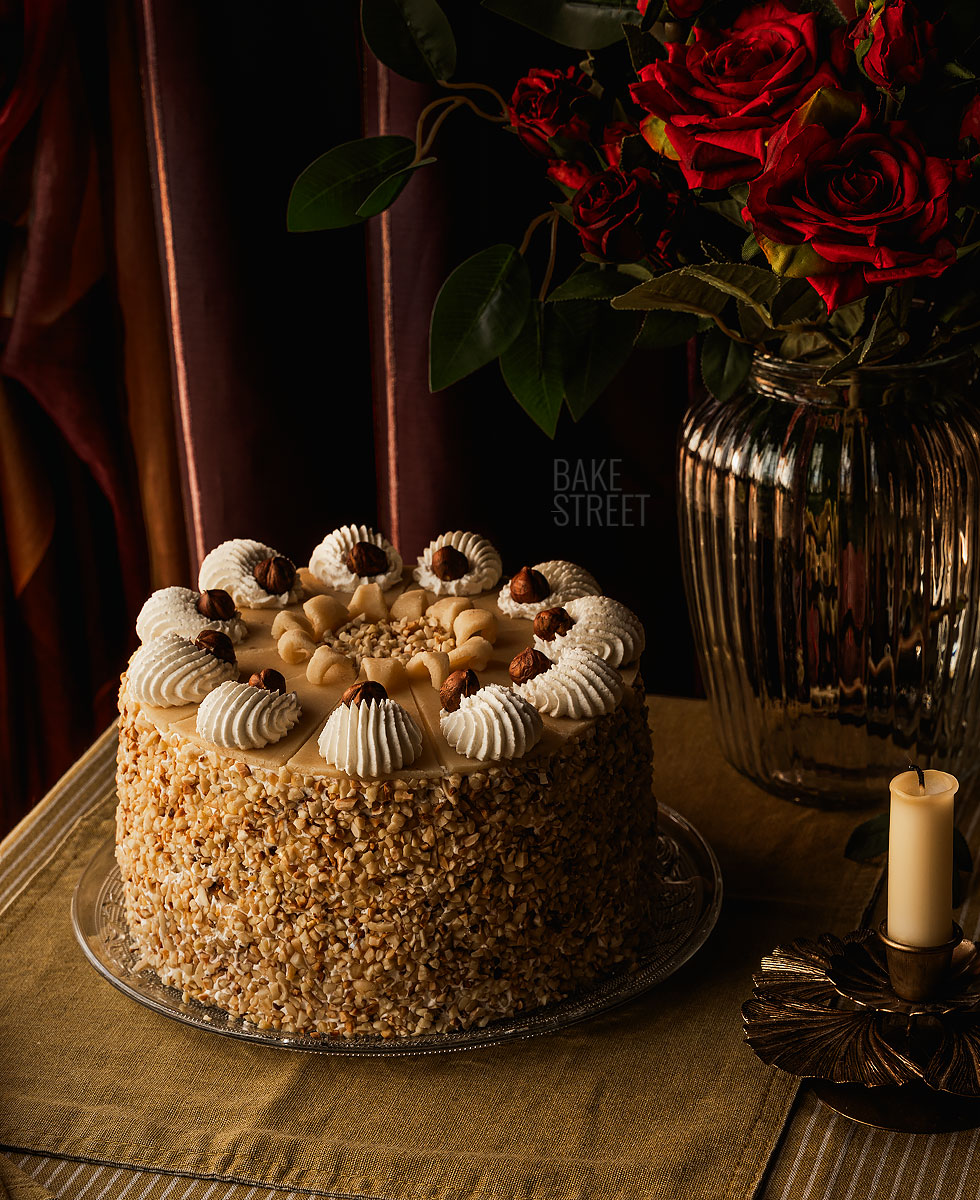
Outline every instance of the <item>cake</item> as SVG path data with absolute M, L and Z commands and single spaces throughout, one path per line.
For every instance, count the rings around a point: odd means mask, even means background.
M 485 538 L 456 530 L 434 538 L 410 571 L 385 537 L 360 525 L 328 534 L 300 571 L 274 548 L 245 538 L 223 543 L 204 558 L 197 588 L 166 588 L 149 597 L 136 624 L 142 642 L 121 680 L 116 849 L 130 939 L 141 966 L 184 994 L 255 1025 L 319 1037 L 397 1038 L 477 1027 L 546 1005 L 633 966 L 648 947 L 655 891 L 656 808 L 651 789 L 652 752 L 638 661 L 644 642 L 642 624 L 578 565 L 549 559 L 523 568 L 501 584 L 501 557 Z

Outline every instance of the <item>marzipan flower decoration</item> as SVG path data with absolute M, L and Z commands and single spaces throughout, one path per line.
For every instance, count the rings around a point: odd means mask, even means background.
M 329 149 L 296 182 L 288 205 L 288 227 L 302 233 L 356 223 L 383 211 L 433 161 L 439 129 L 457 111 L 493 124 L 540 167 L 540 189 L 527 188 L 528 222 L 523 237 L 497 242 L 456 266 L 435 299 L 430 326 L 430 388 L 436 392 L 496 363 L 509 391 L 547 434 L 554 435 L 562 410 L 579 420 L 621 370 L 634 348 L 661 349 L 699 338 L 703 382 L 722 401 L 738 395 L 757 351 L 818 365 L 825 382 L 857 366 L 945 357 L 980 344 L 980 290 L 976 286 L 980 239 L 980 5 L 922 0 L 635 0 L 617 9 L 623 25 L 612 23 L 607 5 L 565 1 L 516 7 L 512 0 L 483 0 L 487 21 L 510 17 L 553 40 L 553 51 L 500 92 L 483 81 L 456 80 L 456 35 L 436 0 L 403 0 L 398 35 L 374 19 L 380 0 L 360 0 L 368 47 L 392 70 L 431 81 L 434 99 L 419 113 L 417 136 L 370 138 Z

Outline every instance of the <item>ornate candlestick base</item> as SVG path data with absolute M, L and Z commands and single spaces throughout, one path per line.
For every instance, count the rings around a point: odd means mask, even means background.
M 929 955 L 893 942 L 870 930 L 798 940 L 763 959 L 751 999 L 742 1006 L 747 1041 L 763 1061 L 797 1076 L 814 1080 L 817 1095 L 837 1111 L 867 1124 L 910 1132 L 943 1132 L 980 1126 L 980 953 L 954 926 L 954 938 L 932 956 L 943 965 L 928 964 Z M 889 972 L 888 955 L 893 959 L 899 989 L 927 997 L 912 999 L 898 993 Z

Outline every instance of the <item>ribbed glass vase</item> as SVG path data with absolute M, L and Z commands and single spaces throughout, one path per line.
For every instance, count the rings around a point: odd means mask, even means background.
M 980 419 L 976 403 L 976 360 L 972 355 L 911 365 L 860 368 L 826 386 L 818 382 L 823 369 L 758 355 L 745 391 L 725 404 L 710 397 L 688 411 L 680 434 L 680 531 L 687 597 L 702 672 L 724 754 L 738 769 L 778 795 L 829 808 L 886 803 L 888 780 L 912 761 L 967 777 L 980 763 Z

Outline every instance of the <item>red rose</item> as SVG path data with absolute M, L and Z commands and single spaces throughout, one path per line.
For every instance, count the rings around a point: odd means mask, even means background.
M 566 160 L 556 159 L 549 164 L 546 173 L 549 178 L 571 192 L 575 192 L 585 184 L 591 178 L 594 173 L 586 164 L 578 160 L 570 159 Z
M 877 127 L 869 110 L 863 104 L 855 121 L 847 97 L 821 94 L 771 140 L 765 171 L 749 185 L 748 200 L 742 214 L 777 274 L 807 278 L 832 310 L 866 294 L 872 286 L 940 274 L 955 261 L 955 249 L 947 233 L 951 168 L 948 162 L 928 155 L 908 123 L 900 120 Z M 820 117 L 835 129 L 817 122 Z
M 922 19 L 914 6 L 901 0 L 876 0 L 850 28 L 849 37 L 857 59 L 866 76 L 877 86 L 888 91 L 893 91 L 906 84 L 916 84 L 921 81 L 928 67 L 937 56 L 935 40 L 935 25 Z
M 590 80 L 578 67 L 570 66 L 565 69 L 532 69 L 527 76 L 518 81 L 513 93 L 509 110 L 511 124 L 525 145 L 534 152 L 549 157 L 555 157 L 555 150 L 548 139 L 570 142 L 588 142 L 590 135 L 590 114 L 595 102 L 590 90 Z
M 789 115 L 821 86 L 839 86 L 840 80 L 834 66 L 823 58 L 818 41 L 819 26 L 813 13 L 796 13 L 777 0 L 770 0 L 743 10 L 731 30 L 717 32 L 697 27 L 693 43 L 669 43 L 666 57 L 640 69 L 640 82 L 630 88 L 635 101 L 654 115 L 643 123 L 643 135 L 655 149 L 677 159 L 690 186 L 720 189 L 755 176 L 764 164 L 767 139 Z
M 595 175 L 576 193 L 571 202 L 574 222 L 586 251 L 611 261 L 632 262 L 652 254 L 661 264 L 668 264 L 677 221 L 679 198 L 663 186 L 647 168 L 635 168 L 626 174 L 616 167 Z
M 634 125 L 626 121 L 618 121 L 607 124 L 602 133 L 600 151 L 608 166 L 615 167 L 620 163 L 622 142 L 627 136 L 635 135 L 638 131 Z

